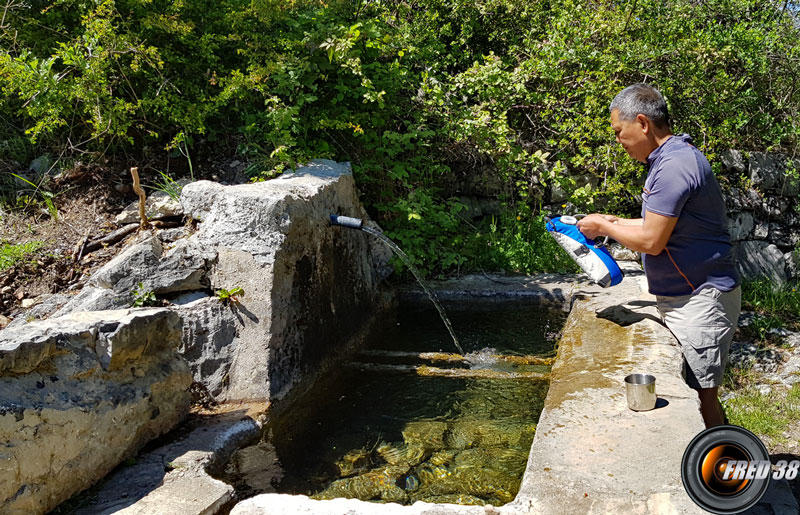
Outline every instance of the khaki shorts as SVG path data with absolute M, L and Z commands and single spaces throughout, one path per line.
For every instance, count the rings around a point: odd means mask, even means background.
M 684 373 L 687 384 L 693 389 L 717 387 L 721 385 L 724 370 L 727 363 L 729 348 L 736 328 L 741 307 L 741 288 L 737 287 L 729 292 L 724 292 L 712 287 L 704 288 L 695 294 L 675 297 L 657 296 L 657 306 L 663 321 L 680 343 L 684 359 Z

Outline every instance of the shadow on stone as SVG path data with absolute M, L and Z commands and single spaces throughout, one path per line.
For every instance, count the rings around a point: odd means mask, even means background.
M 644 275 L 644 270 L 642 269 L 625 269 L 624 274 L 628 277 L 633 277 L 640 276 Z
M 658 409 L 663 408 L 669 405 L 669 401 L 661 397 L 657 397 L 656 403 L 654 409 Z
M 588 292 L 583 291 L 575 293 L 570 300 L 572 304 L 579 300 L 587 300 L 595 298 L 599 295 L 600 292 Z
M 240 314 L 244 314 L 251 322 L 258 323 L 259 319 L 254 313 L 249 310 L 240 302 L 231 302 L 231 310 L 238 319 L 240 323 L 244 323 Z
M 770 461 L 775 465 L 778 461 L 785 460 L 788 464 L 795 460 L 800 460 L 800 454 L 781 453 L 779 454 L 770 454 Z M 800 479 L 796 478 L 793 480 L 787 482 L 789 488 L 796 502 L 800 504 Z
M 646 319 L 649 319 L 661 324 L 661 320 L 656 316 L 650 313 L 646 313 L 635 311 L 623 305 L 613 305 L 605 308 L 596 312 L 597 317 L 611 321 L 623 327 L 626 327 Z M 655 302 L 641 301 L 633 301 L 627 304 L 627 305 L 636 307 L 642 309 L 655 306 Z

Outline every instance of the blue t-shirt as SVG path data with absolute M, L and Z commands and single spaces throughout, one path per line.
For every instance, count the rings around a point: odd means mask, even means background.
M 642 259 L 651 294 L 670 296 L 687 295 L 712 286 L 722 291 L 730 291 L 738 285 L 739 279 L 733 258 L 723 197 L 719 186 L 704 155 L 692 145 L 690 136 L 684 134 L 672 136 L 648 156 L 647 161 L 649 171 L 643 190 L 642 218 L 646 217 L 647 211 L 669 217 L 678 217 L 677 222 L 664 250 L 657 255 L 642 254 Z

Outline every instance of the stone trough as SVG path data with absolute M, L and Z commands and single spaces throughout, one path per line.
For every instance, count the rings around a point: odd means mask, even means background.
M 226 186 L 203 181 L 185 186 L 180 207 L 195 223 L 179 231 L 139 234 L 139 240 L 97 273 L 77 296 L 57 298 L 35 312 L 48 320 L 14 323 L 0 334 L 0 513 L 45 513 L 84 489 L 103 481 L 62 507 L 62 513 L 208 514 L 381 513 L 431 514 L 538 513 L 702 513 L 683 491 L 678 468 L 686 445 L 703 428 L 696 397 L 682 382 L 679 351 L 669 331 L 661 326 L 637 265 L 628 263 L 623 283 L 606 291 L 588 284 L 582 277 L 549 276 L 510 278 L 473 277 L 434 285 L 441 297 L 449 299 L 531 297 L 569 310 L 545 402 L 520 490 L 514 501 L 499 508 L 420 503 L 405 506 L 340 499 L 319 502 L 304 496 L 265 494 L 243 500 L 235 499 L 233 488 L 207 474 L 227 460 L 236 448 L 257 439 L 267 418 L 278 415 L 301 392 L 313 387 L 314 379 L 355 351 L 374 320 L 392 303 L 396 292 L 381 283 L 387 271 L 387 252 L 361 232 L 328 226 L 328 214 L 335 213 L 364 218 L 349 166 L 321 161 L 266 183 Z M 657 376 L 659 403 L 654 411 L 637 413 L 627 409 L 622 378 L 630 372 L 646 372 Z M 131 289 L 138 284 L 170 303 L 169 307 L 131 309 Z M 223 402 L 221 414 L 193 417 L 179 427 L 190 407 L 190 384 L 197 400 Z M 761 508 L 797 510 L 778 482 Z M 243 288 L 244 294 L 224 304 L 213 292 Z M 167 434 L 137 454 L 150 440 Z

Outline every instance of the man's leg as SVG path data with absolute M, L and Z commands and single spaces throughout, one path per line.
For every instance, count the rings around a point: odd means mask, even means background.
M 718 398 L 718 387 L 712 388 L 702 388 L 697 390 L 699 397 L 701 406 L 700 407 L 706 428 L 722 425 L 726 422 L 723 410 Z
M 681 345 L 684 358 L 685 379 L 690 387 L 697 390 L 700 402 L 701 414 L 707 428 L 725 424 L 725 416 L 718 398 L 718 388 L 721 383 L 728 356 L 729 347 L 735 332 L 741 305 L 741 289 L 738 287 L 729 292 L 721 292 L 713 287 L 702 290 L 697 294 L 678 297 L 667 297 L 657 296 L 658 309 L 665 324 L 671 331 Z

